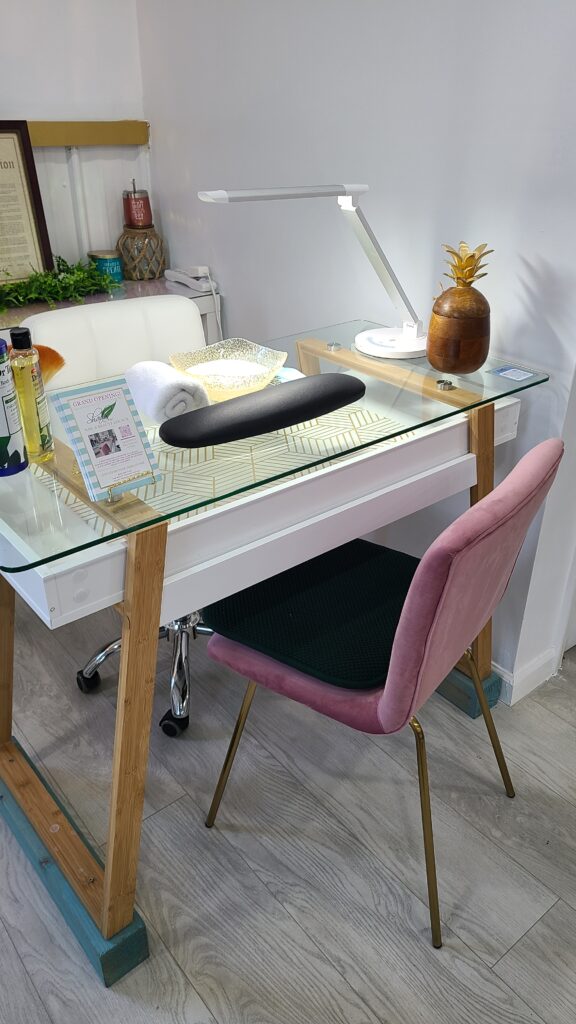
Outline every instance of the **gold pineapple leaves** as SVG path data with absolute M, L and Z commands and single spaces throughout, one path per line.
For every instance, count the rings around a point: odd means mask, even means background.
M 449 272 L 443 275 L 455 281 L 457 286 L 464 287 L 469 287 L 477 280 L 487 275 L 480 272 L 488 265 L 481 261 L 495 250 L 487 249 L 487 243 L 483 243 L 472 250 L 466 243 L 461 241 L 457 250 L 447 244 L 443 246 L 450 258 L 445 261 L 449 266 Z

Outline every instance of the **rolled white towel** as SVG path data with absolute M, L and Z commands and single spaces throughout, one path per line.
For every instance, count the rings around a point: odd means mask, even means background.
M 210 401 L 207 392 L 199 382 L 185 375 L 168 364 L 158 361 L 140 361 L 125 371 L 125 377 L 138 410 L 143 413 L 154 423 L 161 423 L 176 416 L 209 405 Z

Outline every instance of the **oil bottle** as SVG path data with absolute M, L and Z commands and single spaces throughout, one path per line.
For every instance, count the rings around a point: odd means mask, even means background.
M 28 464 L 22 427 L 12 371 L 8 354 L 7 343 L 0 338 L 0 477 L 12 475 L 26 469 Z
M 12 328 L 10 332 L 12 347 L 10 358 L 19 405 L 28 457 L 35 462 L 43 462 L 53 457 L 54 447 L 47 400 L 45 396 L 38 351 L 32 346 L 30 331 L 25 328 Z

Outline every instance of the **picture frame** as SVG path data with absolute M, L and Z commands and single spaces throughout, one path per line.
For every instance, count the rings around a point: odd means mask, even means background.
M 25 279 L 33 272 L 53 269 L 52 255 L 27 122 L 22 120 L 0 120 L 0 282 L 12 282 Z

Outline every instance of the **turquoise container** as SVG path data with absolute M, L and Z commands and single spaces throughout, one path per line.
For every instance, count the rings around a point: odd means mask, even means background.
M 121 282 L 123 279 L 123 273 L 122 260 L 118 250 L 103 250 L 101 251 L 92 251 L 87 253 L 88 258 L 94 263 L 99 271 L 107 274 L 116 282 Z

